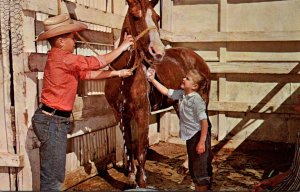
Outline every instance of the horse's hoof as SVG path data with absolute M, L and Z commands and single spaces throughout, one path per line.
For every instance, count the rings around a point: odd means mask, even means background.
M 137 185 L 136 181 L 136 177 L 134 173 L 129 173 L 128 177 L 129 179 L 129 184 L 130 186 L 135 188 Z
M 137 182 L 139 183 L 138 184 L 139 188 L 146 188 L 147 184 L 146 181 L 142 180 Z

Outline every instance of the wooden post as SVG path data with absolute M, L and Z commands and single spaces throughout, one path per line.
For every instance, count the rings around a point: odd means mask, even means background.
M 32 130 L 30 129 L 31 123 L 31 118 L 36 107 L 37 92 L 36 91 L 36 73 L 26 73 L 28 70 L 28 61 L 26 52 L 35 52 L 34 36 L 35 32 L 34 21 L 35 16 L 34 12 L 24 11 L 22 9 L 20 0 L 11 1 L 13 9 L 10 19 L 11 21 L 11 37 L 13 42 L 12 47 L 13 83 L 15 107 L 16 142 L 16 153 L 24 155 L 24 167 L 18 170 L 18 190 L 39 190 L 39 178 L 38 174 L 33 174 L 35 170 L 39 170 L 39 157 L 36 149 L 29 145 L 34 137 Z
M 219 31 L 222 32 L 226 32 L 227 30 L 227 0 L 220 0 L 219 5 Z M 226 113 L 224 112 L 219 112 L 218 117 L 218 139 L 219 141 L 225 138 L 227 134 L 227 129 L 226 124 L 227 126 L 226 119 Z M 219 76 L 218 85 L 218 100 L 221 101 L 226 101 L 226 75 L 221 75 L 223 76 Z M 221 62 L 225 62 L 227 61 L 226 56 L 227 52 L 226 43 L 223 43 L 219 51 L 219 61 Z
M 225 138 L 227 134 L 226 112 L 219 112 L 218 117 L 218 139 L 219 141 Z M 219 76 L 218 85 L 218 98 L 219 102 L 221 101 L 225 101 L 226 99 L 226 79 L 225 75 L 220 77 Z
M 172 22 L 173 24 L 172 18 L 173 20 L 172 15 L 173 15 L 172 11 L 173 5 L 173 1 L 171 0 L 163 0 L 161 9 L 163 10 L 162 21 L 162 29 L 167 31 L 172 32 L 173 30 L 173 26 Z
M 2 0 L 0 3 L 1 37 L 1 41 L 2 41 L 1 45 L 0 58 L 0 111 L 0 136 L 1 140 L 0 145 L 0 152 L 4 152 L 14 154 L 14 140 L 12 127 L 11 106 L 11 93 L 10 89 L 11 83 L 10 65 L 9 50 L 10 43 L 9 34 L 9 18 L 10 0 Z M 4 191 L 16 190 L 15 175 L 13 168 L 4 167 L 0 167 L 0 176 L 1 180 L 0 185 L 0 189 Z

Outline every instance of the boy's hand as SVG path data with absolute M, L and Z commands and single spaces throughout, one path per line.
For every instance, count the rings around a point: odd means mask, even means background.
M 146 75 L 148 80 L 151 81 L 155 78 L 155 69 L 154 69 L 150 67 L 150 68 L 147 69 Z
M 201 155 L 201 154 L 205 152 L 205 143 L 203 143 L 203 144 L 199 142 L 196 147 L 196 150 L 197 154 Z
M 127 34 L 125 31 L 124 38 L 124 39 L 121 45 L 120 44 L 120 48 L 124 51 L 128 50 L 130 47 L 130 46 L 134 44 L 134 40 L 132 36 L 131 35 L 127 35 Z
M 132 75 L 133 74 L 131 70 L 129 69 L 123 69 L 118 71 L 118 76 L 121 77 L 127 77 Z

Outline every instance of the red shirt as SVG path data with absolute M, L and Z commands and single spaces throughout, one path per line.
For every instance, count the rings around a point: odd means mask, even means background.
M 57 48 L 52 48 L 48 53 L 48 59 L 44 71 L 43 90 L 42 88 L 41 102 L 50 107 L 61 110 L 68 111 L 72 111 L 76 95 L 78 83 L 78 79 L 84 79 L 88 75 L 89 75 L 91 70 L 97 70 L 105 66 L 105 62 L 104 58 L 99 58 L 92 56 L 88 57 L 80 55 L 76 55 L 62 50 Z

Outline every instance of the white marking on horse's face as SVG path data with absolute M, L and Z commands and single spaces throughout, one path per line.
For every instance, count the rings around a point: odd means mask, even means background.
M 149 32 L 150 40 L 150 44 L 148 48 L 150 53 L 154 58 L 156 60 L 160 61 L 162 60 L 165 53 L 164 45 L 161 40 L 158 31 L 158 29 L 154 30 L 150 30 Z M 152 10 L 148 8 L 147 13 L 145 19 L 148 29 L 150 27 L 156 27 L 156 26 L 152 18 Z

